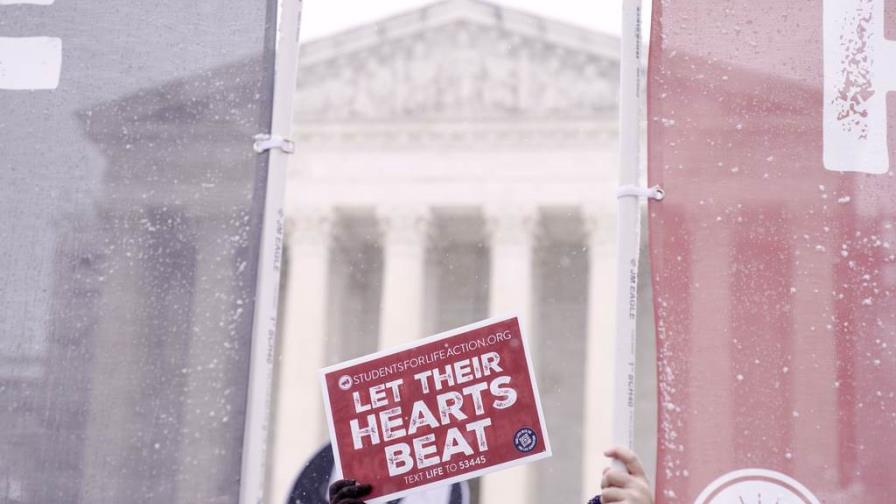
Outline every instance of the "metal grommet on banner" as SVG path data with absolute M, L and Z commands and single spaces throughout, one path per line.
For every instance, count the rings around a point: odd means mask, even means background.
M 631 185 L 626 185 L 618 188 L 616 194 L 618 198 L 628 197 L 645 198 L 657 201 L 662 201 L 665 197 L 665 191 L 659 186 L 654 186 L 649 188 Z
M 253 137 L 255 141 L 253 147 L 256 153 L 262 153 L 272 149 L 276 148 L 287 154 L 291 154 L 295 152 L 295 146 L 294 142 L 281 136 L 262 133 L 256 135 Z

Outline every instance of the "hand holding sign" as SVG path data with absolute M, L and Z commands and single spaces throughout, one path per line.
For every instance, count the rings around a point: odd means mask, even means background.
M 360 499 L 370 494 L 372 487 L 366 484 L 359 484 L 353 480 L 340 480 L 333 483 L 329 489 L 329 504 L 364 504 L 364 501 Z
M 648 483 L 646 473 L 637 455 L 632 451 L 623 447 L 614 447 L 603 454 L 619 462 L 623 469 L 608 467 L 604 470 L 601 481 L 602 494 L 598 500 L 599 504 L 619 503 L 636 504 L 653 504 L 652 492 Z
M 322 370 L 322 382 L 336 461 L 344 474 L 373 484 L 370 503 L 383 502 L 433 484 L 445 484 L 475 477 L 485 473 L 550 456 L 550 450 L 529 358 L 517 318 L 487 321 L 419 341 L 411 346 L 362 358 Z

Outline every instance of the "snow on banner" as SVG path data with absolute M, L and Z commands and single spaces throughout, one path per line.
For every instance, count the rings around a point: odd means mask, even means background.
M 892 472 L 892 447 L 896 445 L 896 226 L 896 184 L 892 169 L 896 144 L 893 59 L 896 31 L 896 3 L 879 0 L 734 0 L 655 0 L 648 75 L 649 180 L 667 190 L 664 202 L 650 204 L 650 238 L 657 328 L 659 401 L 658 501 L 662 503 L 742 503 L 892 502 L 896 487 Z
M 513 317 L 488 320 L 424 339 L 398 349 L 380 352 L 321 370 L 322 387 L 337 466 L 344 476 L 374 485 L 369 503 L 384 502 L 431 485 L 443 485 L 550 456 L 551 451 L 530 359 L 518 319 Z

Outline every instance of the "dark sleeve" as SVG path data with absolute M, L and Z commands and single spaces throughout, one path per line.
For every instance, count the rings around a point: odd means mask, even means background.
M 461 485 L 462 484 L 456 483 L 451 486 L 451 490 L 449 502 L 451 504 L 463 504 L 463 495 Z
M 300 473 L 293 487 L 287 504 L 328 504 L 327 491 L 329 481 L 334 465 L 334 460 L 331 445 L 327 444 L 310 460 Z

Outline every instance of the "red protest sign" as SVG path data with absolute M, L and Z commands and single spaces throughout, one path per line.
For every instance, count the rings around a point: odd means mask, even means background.
M 369 503 L 385 502 L 432 485 L 445 485 L 516 465 L 548 457 L 551 453 L 529 355 L 517 317 L 488 320 L 424 339 L 394 350 L 380 352 L 321 370 L 321 380 L 336 464 L 343 476 L 374 485 Z

